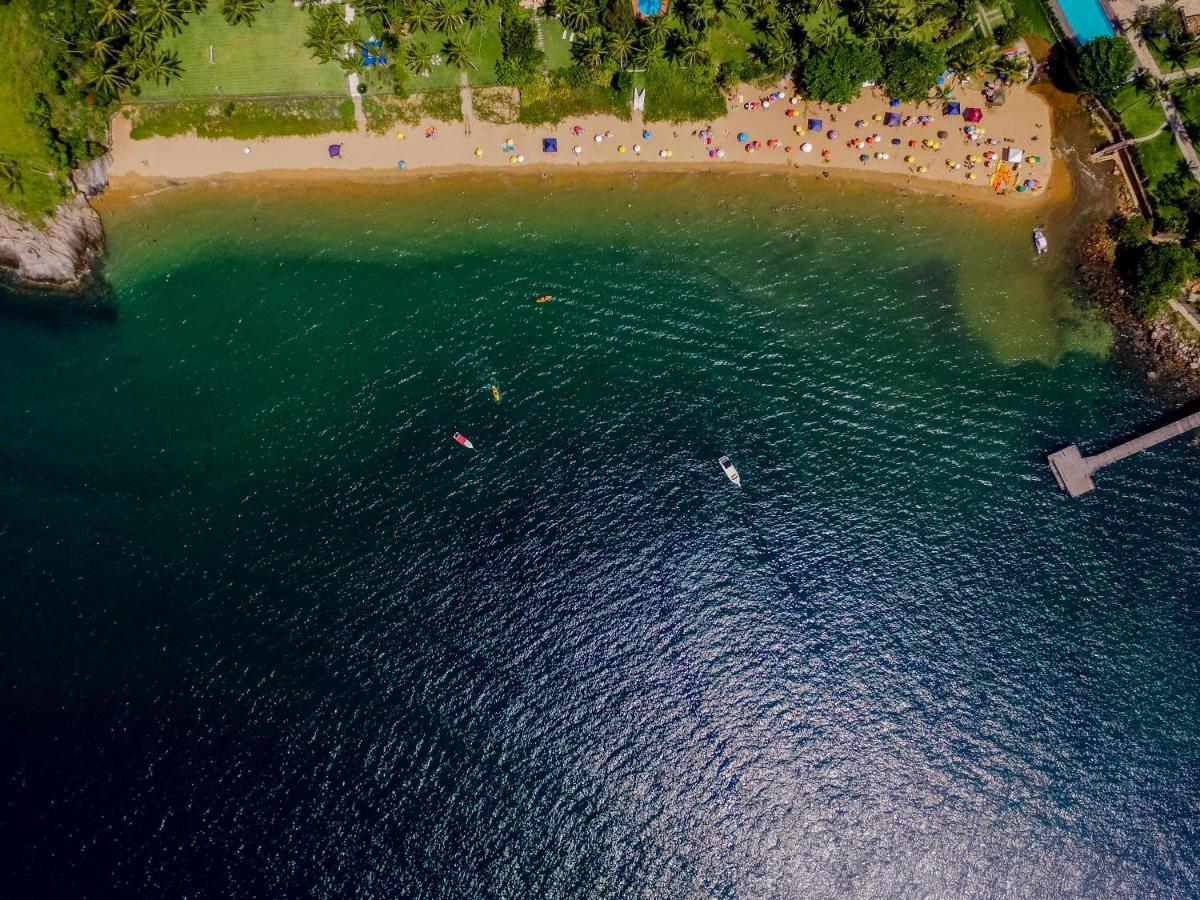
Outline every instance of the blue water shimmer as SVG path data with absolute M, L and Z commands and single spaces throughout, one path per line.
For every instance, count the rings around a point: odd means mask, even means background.
M 1108 352 L 1105 330 L 1071 306 L 1054 259 L 1031 260 L 1027 225 L 954 206 L 763 179 L 580 182 L 486 179 L 320 194 L 258 190 L 165 193 L 110 215 L 112 298 L 96 307 L 0 302 L 0 882 L 9 896 L 734 897 L 1191 897 L 1200 892 L 1197 550 L 1200 453 L 1182 440 L 1103 471 L 1095 493 L 1073 502 L 1056 492 L 1042 457 L 1069 440 L 1092 449 L 1174 407 Z M 720 473 L 717 455 L 729 453 L 744 477 L 740 492 Z M 451 441 L 459 429 L 477 444 L 473 455 Z

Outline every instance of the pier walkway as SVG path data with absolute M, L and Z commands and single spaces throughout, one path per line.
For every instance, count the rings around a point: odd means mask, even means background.
M 1118 445 L 1106 451 L 1090 456 L 1083 456 L 1076 445 L 1071 445 L 1048 456 L 1048 463 L 1060 487 L 1073 498 L 1093 490 L 1095 486 L 1091 477 L 1100 469 L 1177 436 L 1200 427 L 1200 411 Z

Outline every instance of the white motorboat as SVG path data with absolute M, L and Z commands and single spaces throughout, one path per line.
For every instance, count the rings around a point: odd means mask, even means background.
M 727 455 L 719 458 L 719 462 L 724 472 L 732 483 L 736 486 L 741 487 L 740 474 Z
M 1032 235 L 1035 248 L 1039 255 L 1048 251 L 1048 243 L 1043 231 L 1039 227 L 1034 229 Z

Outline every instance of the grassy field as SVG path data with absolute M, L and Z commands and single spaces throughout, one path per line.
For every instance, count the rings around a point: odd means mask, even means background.
M 142 98 L 147 100 L 209 98 L 276 95 L 311 95 L 348 93 L 346 75 L 334 64 L 319 64 L 304 45 L 309 13 L 284 0 L 269 4 L 259 13 L 251 26 L 230 26 L 223 20 L 218 3 L 210 3 L 205 11 L 189 19 L 182 33 L 164 38 L 162 46 L 178 52 L 184 69 L 182 77 L 164 86 L 150 83 L 143 86 Z M 213 47 L 213 63 L 209 62 L 209 46 Z
M 557 19 L 549 18 L 539 18 L 539 24 L 542 30 L 544 42 L 545 68 L 551 71 L 569 66 L 572 62 L 571 44 L 563 35 L 565 29 Z
M 751 45 L 756 38 L 753 22 L 748 19 L 740 19 L 726 15 L 721 17 L 720 21 L 709 33 L 709 43 L 714 63 L 741 63 L 748 59 Z
M 1189 200 L 1200 188 L 1188 172 L 1173 136 L 1170 132 L 1165 132 L 1155 139 L 1136 145 L 1135 152 L 1146 179 L 1147 188 L 1152 200 L 1161 225 L 1170 229 L 1179 228 L 1178 221 L 1186 218 Z
M 1165 122 L 1165 115 L 1158 101 L 1137 90 L 1134 85 L 1124 85 L 1113 99 L 1110 105 L 1120 118 L 1123 125 L 1133 137 L 1140 137 L 1150 134 Z
M 496 84 L 495 66 L 502 54 L 499 27 L 500 9 L 493 7 L 488 11 L 486 21 L 478 28 L 467 32 L 476 67 L 466 69 L 471 85 L 488 86 Z M 459 69 L 443 64 L 432 67 L 429 78 L 409 73 L 408 83 L 409 89 L 415 92 L 430 92 L 458 88 L 460 75 Z M 434 53 L 441 55 L 447 38 L 442 34 L 418 32 L 409 39 Z
M 1183 68 L 1191 68 L 1200 67 L 1200 54 L 1190 52 L 1182 66 L 1178 66 L 1168 61 L 1167 52 L 1167 41 L 1161 38 L 1154 38 L 1147 38 L 1145 42 L 1156 62 L 1164 74 Z
M 1057 39 L 1055 26 L 1052 22 L 1044 0 L 1012 0 L 1014 11 L 1024 19 L 1027 24 L 1027 31 L 1036 35 L 1053 44 Z
M 654 65 L 646 73 L 646 103 L 644 115 L 646 121 L 695 122 L 709 121 L 722 115 L 725 110 L 724 100 L 719 89 L 714 85 L 697 87 L 686 70 L 666 65 Z
M 67 184 L 60 178 L 50 178 L 42 174 L 55 168 L 39 132 L 25 117 L 34 92 L 33 86 L 26 78 L 33 68 L 39 50 L 27 42 L 27 31 L 22 26 L 22 16 L 27 15 L 20 6 L 0 6 L 0 43 L 5 49 L 5 65 L 0 67 L 0 160 L 15 161 L 21 174 L 19 186 L 9 190 L 7 184 L 0 182 L 0 203 L 33 218 L 40 218 L 67 196 Z
M 352 131 L 356 128 L 352 101 L 348 96 L 344 99 L 333 97 L 297 99 L 220 101 L 193 100 L 154 104 L 144 104 L 127 108 L 124 113 L 133 119 L 131 134 L 134 139 L 185 134 L 195 132 L 199 137 L 248 139 L 273 136 L 312 135 L 336 131 Z

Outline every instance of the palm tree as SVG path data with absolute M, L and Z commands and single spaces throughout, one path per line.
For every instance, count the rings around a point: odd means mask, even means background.
M 712 0 L 689 0 L 683 17 L 686 23 L 694 30 L 703 31 L 714 16 L 715 12 Z
M 95 61 L 86 67 L 83 74 L 85 81 L 99 94 L 108 98 L 114 98 L 118 96 L 121 90 L 129 86 L 129 81 L 120 65 L 111 64 Z
M 428 77 L 432 69 L 434 53 L 427 47 L 417 41 L 410 41 L 404 51 L 406 64 L 409 70 L 415 75 L 423 77 Z
M 1187 37 L 1187 39 L 1169 41 L 1164 50 L 1163 55 L 1171 65 L 1172 69 L 1177 70 L 1186 68 L 1188 60 L 1195 48 L 1195 41 Z
M 429 32 L 433 27 L 433 12 L 426 0 L 415 0 L 403 7 L 399 18 L 406 24 L 410 32 L 416 31 Z
M 996 46 L 982 46 L 974 45 L 962 49 L 954 60 L 955 67 L 958 71 L 969 74 L 973 74 L 994 68 L 1001 57 L 1001 52 Z
M 622 68 L 626 66 L 632 57 L 636 46 L 636 42 L 632 33 L 627 31 L 618 31 L 609 33 L 607 50 L 610 57 Z
M 795 52 L 790 42 L 782 41 L 770 37 L 756 41 L 750 48 L 752 54 L 763 63 L 770 72 L 780 72 L 787 71 L 795 67 Z M 817 46 L 826 46 L 821 43 Z
M 16 191 L 24 194 L 23 174 L 18 163 L 15 159 L 0 159 L 0 180 L 6 184 L 6 192 L 10 194 Z
M 597 32 L 589 32 L 576 41 L 572 49 L 572 53 L 578 63 L 583 67 L 590 70 L 597 70 L 603 65 L 606 58 L 606 54 L 602 35 Z
M 461 70 L 469 67 L 473 69 L 477 68 L 470 45 L 465 35 L 455 34 L 446 41 L 443 50 L 447 63 Z
M 487 10 L 486 6 L 482 0 L 468 0 L 464 13 L 464 21 L 468 29 L 473 29 L 482 26 L 486 20 L 487 14 Z
M 84 49 L 86 55 L 93 60 L 103 60 L 108 59 L 116 55 L 115 38 L 111 35 L 100 33 L 93 33 L 86 41 Z
M 265 0 L 222 0 L 221 13 L 229 25 L 234 26 L 241 24 L 252 25 L 254 21 L 256 14 L 264 8 Z
M 565 27 L 570 31 L 580 33 L 587 31 L 593 23 L 593 12 L 586 0 L 565 0 L 560 13 L 560 19 Z
M 132 12 L 128 9 L 127 0 L 91 0 L 89 10 L 97 25 L 112 31 L 120 31 L 133 17 Z
M 207 7 L 207 0 L 179 0 L 179 8 L 181 12 L 187 15 L 193 15 L 201 12 Z
M 431 6 L 431 22 L 435 30 L 448 34 L 458 31 L 464 25 L 464 18 L 460 9 L 445 0 L 436 0 Z
M 182 72 L 182 68 L 179 57 L 174 51 L 164 50 L 156 50 L 148 54 L 142 66 L 141 77 L 146 78 L 152 78 L 156 84 L 166 84 L 175 78 L 179 78 Z
M 175 33 L 181 32 L 184 24 L 184 19 L 176 0 L 138 0 L 137 10 L 139 18 L 146 22 L 148 26 L 160 33 L 168 29 Z
M 830 46 L 835 43 L 848 37 L 845 26 L 838 15 L 830 12 L 823 15 L 809 25 L 806 32 L 809 39 L 814 45 L 821 48 Z
M 739 18 L 745 13 L 745 7 L 741 0 L 714 0 L 714 7 L 717 13 L 729 16 L 733 18 Z
M 706 61 L 708 55 L 704 43 L 703 35 L 692 32 L 686 32 L 668 44 L 668 55 L 678 64 L 685 67 L 697 67 Z
M 642 21 L 639 27 L 639 40 L 643 46 L 661 49 L 666 39 L 669 29 L 668 19 L 661 14 Z
M 1017 55 L 1007 56 L 1002 55 L 991 67 L 991 71 L 997 76 L 1002 78 L 1013 84 L 1023 83 L 1028 71 L 1028 61 L 1026 57 Z M 1167 86 L 1165 80 L 1162 85 L 1164 92 Z

